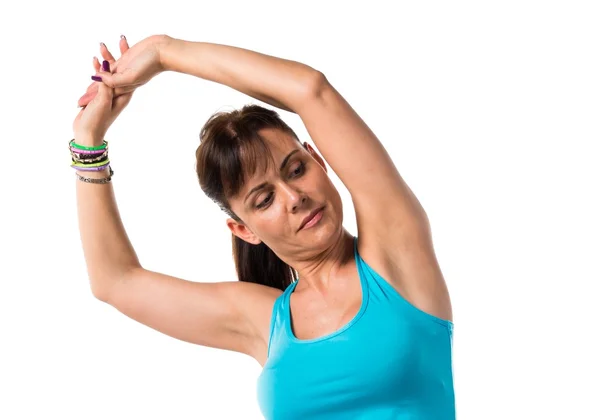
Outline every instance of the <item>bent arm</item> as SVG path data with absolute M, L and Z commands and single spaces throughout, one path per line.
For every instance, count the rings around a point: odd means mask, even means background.
M 166 70 L 174 71 L 191 75 L 228 86 L 252 97 L 282 109 L 292 112 L 297 112 L 304 102 L 306 97 L 319 87 L 322 82 L 321 73 L 305 64 L 236 47 L 211 43 L 188 41 L 165 36 L 166 41 L 160 46 L 160 56 L 162 67 Z
M 77 206 L 80 235 L 91 288 L 94 296 L 102 300 L 111 286 L 133 268 L 140 266 L 138 258 L 127 236 L 121 220 L 115 199 L 112 181 L 105 184 L 93 184 L 80 181 L 73 174 L 76 184 Z M 77 172 L 86 177 L 104 178 L 108 176 L 108 170 L 97 172 Z M 76 143 L 88 146 L 98 145 L 102 142 L 91 139 L 76 139 Z
M 270 321 L 273 304 L 282 291 L 253 283 L 237 282 L 202 283 L 189 281 L 144 269 L 141 265 L 124 229 L 115 200 L 112 183 L 100 184 L 86 183 L 76 179 L 77 200 L 80 234 L 92 292 L 96 298 L 112 306 L 129 317 L 158 331 L 178 339 L 196 344 L 235 351 L 250 355 L 263 364 L 266 357 Z M 79 172 L 83 177 L 104 178 L 109 175 L 107 170 L 100 172 Z M 102 142 L 86 139 L 76 139 L 77 143 L 86 146 L 95 146 Z
M 159 52 L 164 69 L 187 73 L 226 85 L 263 101 L 298 114 L 319 151 L 352 196 L 360 238 L 358 246 L 361 250 L 369 249 L 383 257 L 390 271 L 404 274 L 396 283 L 410 301 L 420 309 L 438 317 L 451 320 L 452 316 L 449 294 L 433 248 L 429 220 L 422 205 L 400 174 L 388 152 L 374 133 L 340 93 L 333 87 L 322 73 L 304 64 L 234 47 L 166 38 Z

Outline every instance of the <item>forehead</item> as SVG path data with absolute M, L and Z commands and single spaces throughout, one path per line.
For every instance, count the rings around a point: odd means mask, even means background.
M 245 182 L 242 191 L 241 199 L 243 199 L 248 191 L 249 191 L 257 185 L 265 181 L 268 174 L 278 174 L 280 170 L 280 166 L 286 157 L 293 151 L 299 148 L 299 142 L 291 135 L 282 131 L 273 129 L 263 129 L 258 132 L 264 140 L 268 148 L 268 156 L 262 156 L 260 164 L 255 165 L 253 173 L 246 173 Z
M 265 140 L 273 156 L 277 154 L 285 154 L 291 150 L 292 148 L 296 147 L 298 143 L 292 135 L 281 130 L 270 128 L 266 128 L 259 131 L 259 135 Z

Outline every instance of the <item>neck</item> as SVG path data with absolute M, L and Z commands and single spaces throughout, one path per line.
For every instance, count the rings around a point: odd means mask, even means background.
M 348 269 L 354 269 L 354 237 L 342 227 L 340 234 L 332 245 L 322 252 L 309 260 L 300 262 L 293 266 L 298 273 L 298 283 L 293 292 L 300 292 L 309 290 L 321 293 L 326 292 L 335 281 L 347 277 Z

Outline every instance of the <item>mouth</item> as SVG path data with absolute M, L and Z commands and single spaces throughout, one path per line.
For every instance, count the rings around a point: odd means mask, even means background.
M 299 231 L 306 227 L 311 227 L 319 221 L 322 217 L 322 212 L 326 206 L 322 206 L 312 211 L 302 222 L 299 229 L 297 230 Z

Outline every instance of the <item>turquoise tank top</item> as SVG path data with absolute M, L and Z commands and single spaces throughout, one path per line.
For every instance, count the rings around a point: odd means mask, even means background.
M 291 329 L 289 299 L 297 284 L 293 282 L 276 301 L 273 307 L 267 360 L 257 381 L 258 404 L 266 419 L 305 420 L 309 419 L 446 420 L 455 419 L 455 406 L 452 365 L 452 345 L 453 323 L 423 312 L 408 302 L 361 258 L 357 249 L 357 237 L 354 237 L 354 252 L 363 294 L 362 304 L 356 316 L 347 324 L 331 334 L 313 339 L 301 340 L 295 337 Z

